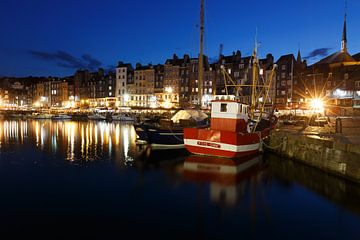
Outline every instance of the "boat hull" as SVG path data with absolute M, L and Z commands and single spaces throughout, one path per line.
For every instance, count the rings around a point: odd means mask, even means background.
M 235 158 L 247 156 L 252 155 L 258 153 L 261 147 L 261 141 L 269 135 L 269 130 L 271 129 L 266 129 L 260 132 L 248 133 L 235 132 L 227 131 L 206 129 L 190 128 L 184 128 L 184 141 L 186 149 L 190 152 L 194 154 L 211 156 L 231 158 Z
M 139 138 L 139 140 L 146 141 L 154 151 L 155 150 L 179 149 L 184 148 L 183 133 L 183 129 L 165 129 L 157 127 L 144 125 L 136 125 L 135 130 Z

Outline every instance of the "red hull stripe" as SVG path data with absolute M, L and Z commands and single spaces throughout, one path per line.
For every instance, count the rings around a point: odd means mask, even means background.
M 262 133 L 242 133 L 227 131 L 213 130 L 209 129 L 191 128 L 184 128 L 184 139 L 190 139 L 206 141 L 215 142 L 234 145 L 247 145 L 261 142 L 260 141 L 260 137 L 263 138 L 267 135 L 265 131 L 263 135 Z

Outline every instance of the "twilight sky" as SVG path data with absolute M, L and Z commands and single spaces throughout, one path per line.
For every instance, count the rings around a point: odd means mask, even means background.
M 112 68 L 119 61 L 135 63 L 162 63 L 174 53 L 182 56 L 185 52 L 195 57 L 198 52 L 198 40 L 199 0 L 46 0 L 0 0 L 0 76 L 61 76 L 72 75 L 79 67 L 94 70 L 100 67 L 107 69 Z M 205 0 L 205 36 L 204 53 L 214 60 L 218 57 L 220 42 L 224 45 L 223 54 L 230 54 L 238 49 L 245 55 L 249 55 L 253 49 L 256 27 L 258 31 L 258 39 L 261 44 L 259 51 L 260 57 L 264 57 L 267 53 L 272 53 L 277 60 L 280 55 L 291 53 L 296 54 L 300 46 L 303 57 L 311 57 L 307 60 L 311 63 L 340 49 L 340 45 L 344 14 L 344 0 L 253 0 L 249 1 L 233 0 Z M 360 52 L 360 0 L 348 0 L 347 30 L 348 34 L 348 49 L 351 55 Z

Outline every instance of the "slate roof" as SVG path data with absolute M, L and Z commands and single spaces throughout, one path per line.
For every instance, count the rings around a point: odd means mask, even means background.
M 356 61 L 347 51 L 341 52 L 342 51 L 331 54 L 330 56 L 326 57 L 313 65 L 330 64 L 339 63 L 350 62 L 354 62 Z

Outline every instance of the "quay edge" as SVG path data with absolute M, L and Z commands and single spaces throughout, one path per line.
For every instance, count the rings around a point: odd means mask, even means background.
M 358 145 L 346 142 L 335 134 L 331 134 L 325 137 L 297 132 L 291 132 L 277 129 L 270 132 L 270 140 L 265 146 L 266 150 L 273 152 L 281 156 L 301 162 L 324 171 L 347 179 L 360 184 L 360 145 Z

